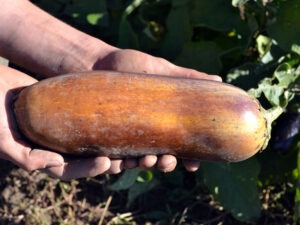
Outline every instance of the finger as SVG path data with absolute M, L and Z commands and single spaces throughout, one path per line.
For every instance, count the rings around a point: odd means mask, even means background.
M 94 157 L 96 158 L 78 159 L 74 159 L 67 162 L 64 165 L 60 166 L 47 168 L 43 171 L 50 175 L 56 178 L 58 178 L 64 180 L 68 180 L 81 178 L 88 177 L 94 177 L 98 175 L 102 174 L 109 170 L 111 166 L 111 162 L 109 158 L 105 157 Z
M 30 148 L 22 146 L 17 150 L 19 150 L 18 154 L 12 156 L 11 155 L 9 160 L 15 163 L 15 164 L 29 172 L 31 172 L 35 170 L 44 169 L 50 167 L 57 166 L 61 166 L 64 164 L 64 160 L 62 156 L 54 152 L 40 149 L 35 149 L 31 150 Z
M 177 160 L 175 156 L 169 155 L 164 155 L 162 156 L 158 159 L 157 166 L 158 169 L 164 172 L 170 172 L 174 170 L 177 164 Z
M 119 159 L 113 159 L 112 161 L 111 159 L 111 163 L 110 168 L 104 173 L 111 174 L 115 174 L 120 173 L 123 169 L 124 165 L 123 167 L 123 160 Z
M 198 170 L 200 166 L 200 162 L 195 160 L 183 160 L 184 167 L 185 167 L 187 171 L 192 172 L 194 172 Z
M 139 167 L 144 170 L 148 170 L 154 167 L 157 162 L 157 156 L 155 155 L 149 155 L 142 157 L 139 161 Z
M 137 167 L 138 165 L 138 160 L 136 159 L 130 158 L 128 159 L 124 159 L 123 162 L 123 169 L 132 169 Z
M 188 78 L 204 79 L 211 80 L 215 81 L 222 82 L 222 78 L 220 76 L 216 75 L 210 75 L 202 72 L 196 71 L 198 70 L 188 69 L 183 67 L 175 66 L 172 70 L 174 75 L 182 76 Z

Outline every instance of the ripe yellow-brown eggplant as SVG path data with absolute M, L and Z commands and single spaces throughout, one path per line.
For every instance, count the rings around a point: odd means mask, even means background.
M 172 154 L 181 158 L 215 161 L 239 161 L 249 158 L 261 149 L 266 139 L 266 121 L 261 111 L 261 107 L 258 102 L 244 91 L 231 85 L 213 81 L 140 74 L 105 71 L 97 71 L 66 75 L 46 79 L 23 89 L 19 95 L 14 105 L 15 115 L 21 132 L 30 140 L 39 145 L 64 153 L 83 155 L 103 155 L 111 157 L 135 157 L 150 154 Z

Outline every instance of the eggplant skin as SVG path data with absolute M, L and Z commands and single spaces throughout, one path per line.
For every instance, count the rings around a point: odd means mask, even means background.
M 262 148 L 266 138 L 266 121 L 262 114 L 260 103 L 239 88 L 224 83 L 206 80 L 108 71 L 96 71 L 65 75 L 46 79 L 23 89 L 14 104 L 15 115 L 20 131 L 27 138 L 34 143 L 52 150 L 59 152 L 84 156 L 101 155 L 113 158 L 126 158 L 147 155 L 173 154 L 177 157 L 196 160 L 233 162 L 244 160 L 252 156 Z

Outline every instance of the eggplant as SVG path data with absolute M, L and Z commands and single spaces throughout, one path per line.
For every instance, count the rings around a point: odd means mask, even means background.
M 23 89 L 15 102 L 14 107 L 15 116 L 21 133 L 32 142 L 58 152 L 82 156 L 101 155 L 113 158 L 123 158 L 144 156 L 149 154 L 153 155 L 170 154 L 180 158 L 198 160 L 234 162 L 244 160 L 254 155 L 262 148 L 268 136 L 267 122 L 263 115 L 261 106 L 258 101 L 243 90 L 234 86 L 216 81 L 155 75 L 105 71 L 96 71 L 74 74 L 69 74 L 46 79 Z

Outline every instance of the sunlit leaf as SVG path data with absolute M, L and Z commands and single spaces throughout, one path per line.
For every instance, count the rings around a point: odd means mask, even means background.
M 270 48 L 272 44 L 272 39 L 270 39 L 270 38 L 263 35 L 260 35 L 256 38 L 257 48 L 260 55 L 260 57 L 262 57 L 270 51 Z
M 153 172 L 151 171 L 141 171 L 138 177 L 137 176 L 137 181 L 140 182 L 147 182 L 153 179 Z
M 103 17 L 103 14 L 101 13 L 92 13 L 87 15 L 87 20 L 90 24 L 95 25 L 99 22 L 97 21 Z
M 67 4 L 65 8 L 64 9 L 64 14 L 68 15 L 74 18 L 76 18 L 76 21 L 81 23 L 83 24 L 98 25 L 107 26 L 108 24 L 108 20 L 107 15 L 108 17 L 106 2 L 104 1 L 92 0 L 88 0 L 90 1 L 75 1 L 71 4 Z
M 232 5 L 236 7 L 242 5 L 243 5 L 249 0 L 232 0 Z
M 294 44 L 293 44 L 291 48 L 292 51 L 296 53 L 300 56 L 300 45 Z
M 226 82 L 227 82 L 240 87 L 246 90 L 256 86 L 258 82 L 264 78 L 266 74 L 261 73 L 261 65 L 257 63 L 249 62 L 238 67 L 234 68 L 231 69 L 227 75 L 227 79 Z

